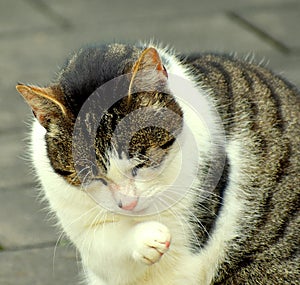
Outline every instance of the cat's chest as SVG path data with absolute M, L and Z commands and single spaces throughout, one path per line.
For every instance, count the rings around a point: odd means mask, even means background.
M 101 276 L 101 282 L 106 285 L 121 285 L 125 284 L 136 285 L 155 285 L 159 284 L 172 285 L 177 285 L 178 276 L 185 275 L 188 270 L 184 264 L 183 260 L 192 256 L 187 247 L 186 234 L 182 228 L 165 219 L 163 223 L 154 221 L 153 218 L 148 220 L 130 219 L 128 217 L 124 219 L 115 217 L 115 219 L 111 219 L 104 223 L 93 224 L 82 233 L 81 237 L 74 240 L 81 251 L 83 261 L 96 276 Z M 167 239 L 167 247 L 164 252 L 162 243 Z M 144 262 L 146 258 L 149 263 L 145 268 Z M 155 262 L 158 258 L 159 262 Z M 127 258 L 130 256 L 134 258 Z

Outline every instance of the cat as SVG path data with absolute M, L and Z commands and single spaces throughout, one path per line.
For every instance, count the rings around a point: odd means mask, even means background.
M 16 87 L 32 109 L 34 116 L 31 141 L 32 160 L 51 211 L 55 213 L 62 228 L 80 252 L 86 285 L 137 285 L 282 284 L 299 284 L 300 276 L 300 213 L 300 94 L 296 87 L 264 67 L 226 54 L 202 53 L 183 56 L 159 45 L 147 44 L 113 44 L 87 46 L 71 55 L 59 72 L 57 78 L 47 87 L 20 84 Z

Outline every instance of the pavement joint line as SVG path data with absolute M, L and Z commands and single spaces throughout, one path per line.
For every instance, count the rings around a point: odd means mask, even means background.
M 0 193 L 12 191 L 20 191 L 19 188 L 22 187 L 22 189 L 27 188 L 39 189 L 38 188 L 38 182 L 36 183 L 32 182 L 34 183 L 24 183 L 8 186 L 6 187 L 0 186 Z
M 42 28 L 38 27 L 33 27 L 26 29 L 18 28 L 20 29 L 10 31 L 6 31 L 0 32 L 0 38 L 4 39 L 6 38 L 8 39 L 17 37 L 22 36 L 26 36 L 35 34 L 40 33 L 48 33 L 48 34 L 52 33 L 56 33 L 60 31 L 61 29 L 61 27 L 56 26 L 54 27 L 46 27 Z
M 288 55 L 292 53 L 292 50 L 279 40 L 275 38 L 271 35 L 244 18 L 237 13 L 233 11 L 227 11 L 227 16 L 234 21 L 241 24 L 242 25 L 246 28 L 254 33 L 261 38 L 261 39 L 270 44 L 279 51 L 284 54 Z
M 4 129 L 0 128 L 0 136 L 4 136 L 6 135 L 10 136 L 11 135 L 15 135 L 21 132 L 25 132 L 24 131 L 26 127 L 22 126 L 15 126 L 10 128 Z
M 34 244 L 32 244 L 21 246 L 7 247 L 7 248 L 2 246 L 0 251 L 0 255 L 3 253 L 15 252 L 31 250 L 36 249 L 41 249 L 48 248 L 59 247 L 60 245 L 55 241 L 49 241 L 51 242 L 46 242 Z
M 46 2 L 47 1 L 37 0 L 26 0 L 29 5 L 30 5 L 38 11 L 46 16 L 52 21 L 56 24 L 57 24 L 63 29 L 68 29 L 72 28 L 72 24 L 69 20 L 53 10 Z

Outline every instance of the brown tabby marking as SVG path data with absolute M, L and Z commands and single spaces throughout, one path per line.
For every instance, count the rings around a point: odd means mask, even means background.
M 249 206 L 241 220 L 242 235 L 232 246 L 226 263 L 222 264 L 214 284 L 294 284 L 295 280 L 300 280 L 300 257 L 299 253 L 300 237 L 300 218 L 299 214 L 300 202 L 300 95 L 298 90 L 292 85 L 263 67 L 240 61 L 231 57 L 208 54 L 201 55 L 196 59 L 187 59 L 187 63 L 192 65 L 199 78 L 210 91 L 217 102 L 218 111 L 221 115 L 228 137 L 237 136 L 244 138 L 248 153 L 253 153 L 256 157 L 256 161 L 246 163 L 244 170 L 250 178 L 251 184 L 243 185 L 243 189 L 247 194 Z

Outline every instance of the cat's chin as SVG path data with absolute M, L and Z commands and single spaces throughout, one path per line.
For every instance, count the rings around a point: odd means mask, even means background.
M 152 211 L 150 206 L 141 205 L 143 206 L 138 205 L 133 209 L 124 209 L 120 208 L 116 210 L 116 213 L 124 215 L 135 216 L 143 216 L 150 215 Z
M 134 216 L 139 217 L 155 215 L 159 214 L 159 213 L 163 210 L 158 208 L 149 202 L 147 203 L 143 203 L 139 204 L 133 209 L 127 209 L 117 208 L 114 212 L 117 214 L 129 216 Z

